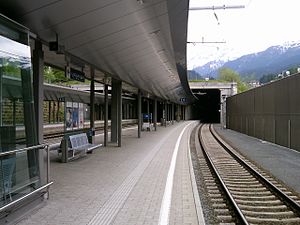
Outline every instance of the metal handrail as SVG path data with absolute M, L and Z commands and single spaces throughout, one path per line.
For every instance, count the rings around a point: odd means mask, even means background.
M 36 193 L 41 191 L 45 189 L 47 189 L 47 199 L 49 199 L 49 186 L 53 184 L 53 181 L 50 181 L 50 150 L 49 145 L 45 144 L 41 144 L 39 145 L 33 146 L 21 149 L 14 150 L 0 153 L 0 157 L 13 154 L 20 152 L 28 151 L 38 149 L 45 149 L 47 153 L 47 162 L 46 181 L 47 182 L 46 184 L 31 192 L 9 203 L 0 208 L 0 213 L 15 205 L 25 199 L 31 196 Z
M 48 189 L 51 184 L 52 186 L 53 182 L 49 182 L 51 183 L 48 183 L 33 191 L 17 199 L 16 200 L 9 203 L 0 208 L 0 213 L 10 208 L 14 205 L 24 200 L 25 199 L 26 199 L 32 195 L 37 193 L 47 188 Z
M 0 153 L 0 157 L 13 154 L 20 152 L 33 150 L 36 149 L 43 149 L 47 147 L 47 145 L 46 144 L 42 144 L 40 145 L 32 146 L 20 149 L 18 149 L 10 151 L 2 152 Z

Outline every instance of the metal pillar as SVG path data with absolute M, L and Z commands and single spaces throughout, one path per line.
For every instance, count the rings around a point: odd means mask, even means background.
M 119 148 L 121 145 L 121 141 L 122 121 L 122 82 L 115 79 L 112 79 L 112 88 L 111 107 L 111 141 L 117 143 L 118 143 Z
M 119 98 L 117 98 L 118 102 L 117 100 L 118 117 L 118 126 L 117 124 L 118 130 L 117 135 L 118 143 L 118 147 L 121 147 L 122 139 L 122 114 L 123 116 L 122 109 L 122 82 L 120 81 L 118 81 L 118 93 L 117 97 Z
M 171 111 L 172 126 L 174 123 L 174 103 L 172 103 L 171 108 L 172 106 Z
M 117 83 L 115 79 L 112 79 L 111 96 L 111 142 L 117 142 L 117 118 L 118 114 L 117 109 L 117 91 L 116 89 Z
M 128 103 L 126 104 L 127 108 L 126 106 L 127 110 L 127 119 L 130 119 L 130 104 Z
M 168 103 L 164 102 L 164 120 L 165 124 L 164 124 L 166 128 L 167 124 L 167 104 Z
M 154 107 L 153 118 L 154 126 L 154 130 L 157 131 L 157 99 L 154 99 Z
M 56 118 L 56 122 L 60 122 L 59 119 L 59 115 L 60 105 L 60 101 L 57 101 L 57 107 Z
M 3 89 L 2 84 L 3 86 L 2 82 L 3 83 L 2 79 L 3 75 L 3 68 L 1 65 L 0 70 L 0 126 L 2 126 L 2 119 L 3 121 L 2 117 L 3 103 L 2 104 Z M 0 58 L 0 62 L 2 66 L 3 64 L 3 58 Z
M 178 123 L 179 122 L 179 118 L 178 120 L 180 114 L 179 113 L 179 106 L 177 103 L 175 106 L 175 119 Z
M 99 120 L 104 120 L 103 117 L 103 108 L 101 104 L 99 102 L 98 107 L 98 112 Z
M 167 104 L 167 120 L 169 123 L 170 119 L 170 106 L 168 102 Z
M 149 123 L 149 129 L 150 127 L 150 110 L 149 99 L 147 99 L 147 110 L 148 118 L 147 122 Z
M 48 101 L 48 122 L 50 125 L 51 121 L 51 112 L 52 108 L 51 105 L 51 101 Z
M 34 100 L 35 114 L 36 128 L 37 140 L 38 144 L 42 144 L 43 142 L 43 111 L 44 89 L 44 85 L 43 87 L 44 79 L 44 54 L 42 48 L 42 43 L 38 41 L 35 41 L 35 48 L 33 51 L 33 84 Z M 41 181 L 42 184 L 46 183 L 45 175 L 44 177 L 43 175 L 45 174 L 44 167 L 44 158 L 43 154 L 39 154 L 38 158 L 39 162 L 40 175 Z M 33 156 L 31 156 L 31 159 L 36 158 Z M 30 125 L 33 126 L 33 124 Z
M 288 123 L 288 148 L 291 148 L 291 121 L 289 118 Z
M 142 106 L 141 91 L 139 88 L 138 93 L 137 103 L 138 111 L 137 109 L 138 113 L 138 138 L 142 137 L 141 136 L 142 120 L 142 108 L 141 110 Z
M 94 81 L 95 71 L 94 69 L 91 65 L 90 71 L 91 69 L 91 75 L 90 92 L 90 134 L 93 135 L 89 137 L 91 143 L 93 143 L 95 142 L 94 138 L 95 126 L 95 79 Z
M 22 88 L 24 105 L 25 133 L 26 131 L 27 146 L 30 146 L 43 143 L 43 111 L 44 89 L 44 54 L 42 48 L 42 43 L 39 41 L 35 41 L 35 47 L 33 51 L 33 61 L 32 59 L 33 67 L 33 99 L 31 96 L 32 94 L 30 86 L 32 85 L 30 75 L 26 74 L 25 70 L 21 70 L 22 76 Z M 39 176 L 42 184 L 46 184 L 46 175 L 44 167 L 44 155 L 39 153 L 38 149 L 37 151 L 27 152 L 28 159 L 29 173 L 31 177 Z M 32 114 L 35 114 L 33 119 Z M 32 99 L 34 102 L 32 104 Z M 35 121 L 30 120 L 34 119 Z M 30 73 L 30 71 L 27 72 Z
M 108 86 L 106 83 L 104 86 L 104 106 L 105 104 L 104 113 L 104 146 L 107 146 L 108 140 Z

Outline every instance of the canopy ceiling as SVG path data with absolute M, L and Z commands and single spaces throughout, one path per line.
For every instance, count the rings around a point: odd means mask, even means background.
M 64 52 L 74 65 L 83 65 L 87 73 L 91 64 L 98 70 L 95 75 L 97 80 L 101 81 L 105 73 L 117 79 L 120 79 L 149 93 L 158 97 L 178 103 L 182 103 L 182 98 L 186 99 L 185 105 L 191 102 L 195 99 L 188 86 L 186 71 L 186 40 L 187 34 L 188 0 L 90 0 L 86 1 L 78 0 L 34 0 L 30 1 L 18 0 L 2 0 L 0 4 L 1 13 L 13 19 L 26 26 L 45 43 L 56 40 L 56 33 L 60 44 L 64 48 Z M 64 68 L 66 59 L 65 55 L 57 55 L 45 48 L 45 62 Z

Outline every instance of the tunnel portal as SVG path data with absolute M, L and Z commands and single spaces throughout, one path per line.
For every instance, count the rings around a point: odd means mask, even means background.
M 221 91 L 218 89 L 193 89 L 194 96 L 195 95 L 198 99 L 198 101 L 193 104 L 192 109 L 192 118 L 195 120 L 200 120 L 201 122 L 208 123 L 220 123 L 220 107 Z

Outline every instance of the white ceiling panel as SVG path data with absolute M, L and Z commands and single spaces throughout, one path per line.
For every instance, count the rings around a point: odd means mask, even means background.
M 41 0 L 26 1 L 22 0 L 2 0 L 0 4 L 1 13 L 13 19 L 26 26 L 45 43 L 55 40 L 57 33 L 60 46 L 64 47 L 65 53 L 68 57 L 82 60 L 87 69 L 91 65 L 98 69 L 96 76 L 97 81 L 103 79 L 105 73 L 113 77 L 124 81 L 161 98 L 179 103 L 181 98 L 186 98 L 188 104 L 195 99 L 188 87 L 186 67 L 186 47 L 188 8 L 188 0 L 144 0 L 142 5 L 136 0 L 90 0 L 86 1 L 76 0 L 55 0 L 51 1 Z M 64 57 L 45 50 L 45 59 L 48 63 L 62 67 L 65 63 Z

